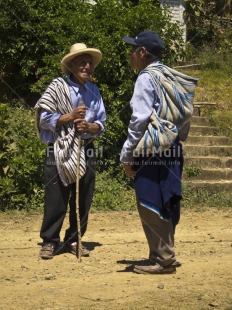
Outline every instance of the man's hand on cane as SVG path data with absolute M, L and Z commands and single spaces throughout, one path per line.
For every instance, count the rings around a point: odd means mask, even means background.
M 88 110 L 88 107 L 84 106 L 85 105 L 81 105 L 77 107 L 78 108 L 73 109 L 71 113 L 70 113 L 75 123 L 76 118 L 77 119 L 84 119 L 86 114 L 86 110 Z
M 75 129 L 79 132 L 77 133 L 82 134 L 88 131 L 89 127 L 89 123 L 84 119 L 81 119 L 79 118 L 74 121 L 75 127 Z
M 62 126 L 60 125 L 66 124 L 72 122 L 76 123 L 76 120 L 82 120 L 84 119 L 86 114 L 86 110 L 88 110 L 88 107 L 81 105 L 83 106 L 79 106 L 73 110 L 69 113 L 61 115 L 57 122 L 57 126 Z

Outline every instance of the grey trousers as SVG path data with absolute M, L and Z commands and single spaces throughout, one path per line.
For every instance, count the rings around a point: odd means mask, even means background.
M 149 260 L 153 263 L 157 263 L 163 266 L 168 266 L 176 261 L 175 257 L 174 244 L 174 233 L 173 226 L 171 220 L 167 221 L 161 219 L 158 214 L 151 210 L 141 205 L 137 199 L 137 206 L 140 217 L 145 234 L 148 243 L 149 249 Z

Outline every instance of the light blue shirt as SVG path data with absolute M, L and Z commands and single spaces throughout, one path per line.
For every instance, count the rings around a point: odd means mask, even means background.
M 71 100 L 73 107 L 73 109 L 77 107 L 80 101 L 81 101 L 89 108 L 86 112 L 85 118 L 87 122 L 92 123 L 96 123 L 100 125 L 100 131 L 96 134 L 92 134 L 88 132 L 81 135 L 81 139 L 88 139 L 94 137 L 99 136 L 103 133 L 104 129 L 104 125 L 106 118 L 105 108 L 99 89 L 93 83 L 87 82 L 83 85 L 76 84 L 68 77 L 65 79 L 68 84 L 70 92 Z M 47 143 L 54 143 L 54 134 L 60 128 L 57 126 L 57 122 L 61 115 L 62 114 L 56 113 L 53 114 L 43 109 L 42 110 L 40 116 L 40 138 L 42 142 Z
M 132 111 L 130 122 L 128 128 L 128 135 L 126 140 L 121 151 L 120 157 L 120 161 L 124 163 L 129 163 L 133 161 L 133 151 L 142 137 L 146 129 L 149 122 L 149 119 L 154 109 L 158 110 L 160 103 L 160 99 L 157 92 L 157 89 L 151 77 L 148 73 L 144 73 L 139 75 L 136 81 L 132 98 L 131 99 L 130 104 Z

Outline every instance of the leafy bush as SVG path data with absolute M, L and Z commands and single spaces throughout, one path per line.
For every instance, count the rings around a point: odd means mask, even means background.
M 1 74 L 5 82 L 2 86 L 9 85 L 6 100 L 16 94 L 31 106 L 35 104 L 36 100 L 53 78 L 61 75 L 59 62 L 68 51 L 69 47 L 76 42 L 84 42 L 89 46 L 98 47 L 103 53 L 103 59 L 96 71 L 95 77 L 102 94 L 108 115 L 105 134 L 98 143 L 108 147 L 105 151 L 105 169 L 114 166 L 114 172 L 118 172 L 118 154 L 127 134 L 127 125 L 129 121 L 130 111 L 128 104 L 132 94 L 135 78 L 135 74 L 129 66 L 128 47 L 123 40 L 123 35 L 134 35 L 143 30 L 148 29 L 161 33 L 167 46 L 164 56 L 165 63 L 172 63 L 181 57 L 184 53 L 181 31 L 177 24 L 172 24 L 168 15 L 159 5 L 154 5 L 154 0 L 140 0 L 137 6 L 129 1 L 107 0 L 96 0 L 94 6 L 86 1 L 75 1 L 60 0 L 59 2 L 52 0 L 33 0 L 29 1 L 19 0 L 16 7 L 14 0 L 5 0 L 0 19 L 1 32 L 0 37 L 1 42 L 0 49 L 0 63 L 2 70 Z
M 227 32 L 231 33 L 231 29 L 229 21 L 224 21 L 223 16 L 225 14 L 226 6 L 224 0 L 211 1 L 207 0 L 185 0 L 186 9 L 184 13 L 185 20 L 187 27 L 187 40 L 197 48 L 213 43 L 215 47 L 219 48 L 224 45 L 227 45 L 231 50 L 231 41 L 229 41 L 227 36 Z M 230 12 L 230 8 L 228 6 L 227 11 Z
M 136 203 L 134 190 L 130 186 L 126 181 L 119 180 L 111 177 L 111 175 L 107 172 L 104 172 L 97 174 L 96 181 L 96 185 L 92 208 L 93 211 L 106 211 L 129 210 L 136 210 Z
M 60 74 L 60 68 L 59 63 L 64 54 L 69 51 L 69 47 L 76 42 L 84 42 L 88 45 L 100 48 L 103 53 L 103 60 L 98 70 L 97 81 L 110 89 L 115 88 L 117 97 L 127 91 L 128 83 L 134 76 L 129 67 L 126 47 L 122 39 L 124 35 L 133 35 L 145 29 L 155 30 L 163 35 L 167 47 L 165 55 L 165 59 L 169 61 L 176 60 L 183 52 L 180 30 L 177 25 L 171 24 L 169 16 L 165 15 L 160 7 L 154 5 L 152 0 L 142 0 L 135 6 L 129 1 L 107 0 L 95 0 L 96 5 L 92 5 L 86 1 L 77 0 L 72 2 L 65 0 L 56 1 L 52 0 L 33 0 L 29 1 L 18 0 L 16 5 L 14 0 L 6 0 L 1 10 L 0 24 L 1 28 L 0 38 L 1 42 L 0 53 L 0 62 L 4 78 L 13 85 L 20 97 L 24 97 L 30 103 L 29 93 L 30 89 L 37 93 L 41 94 L 50 80 Z
M 13 107 L 14 101 L 11 106 L 4 104 L 0 104 L 0 121 L 1 125 L 0 130 L 0 177 L 0 210 L 19 209 L 27 209 L 38 208 L 42 201 L 42 171 L 44 148 L 39 141 L 35 131 L 33 113 L 19 105 Z
M 44 146 L 40 143 L 34 128 L 33 112 L 25 106 L 33 106 L 38 98 L 52 79 L 61 74 L 59 63 L 63 56 L 68 52 L 71 45 L 76 42 L 84 42 L 89 46 L 98 47 L 103 53 L 103 59 L 95 73 L 95 77 L 102 94 L 107 110 L 106 132 L 102 138 L 96 141 L 97 148 L 103 147 L 104 151 L 102 163 L 98 168 L 99 172 L 96 186 L 96 194 L 93 205 L 96 210 L 107 209 L 129 208 L 134 205 L 134 200 L 129 182 L 122 173 L 122 167 L 119 161 L 119 153 L 126 136 L 130 112 L 128 104 L 131 97 L 136 76 L 134 72 L 130 69 L 128 57 L 128 47 L 123 41 L 123 35 L 134 35 L 143 30 L 150 29 L 160 33 L 164 39 L 166 46 L 164 57 L 164 63 L 173 64 L 185 54 L 180 29 L 176 24 L 172 24 L 167 12 L 162 10 L 159 5 L 154 5 L 160 1 L 148 0 L 141 0 L 135 5 L 130 1 L 106 0 L 96 0 L 94 6 L 83 0 L 76 0 L 72 1 L 64 0 L 57 1 L 53 0 L 18 0 L 16 5 L 14 0 L 6 0 L 1 5 L 0 24 L 1 28 L 0 37 L 0 93 L 1 101 L 7 104 L 0 104 L 0 142 L 1 150 L 0 161 L 1 165 L 0 196 L 1 200 L 0 204 L 1 210 L 9 209 L 36 208 L 42 204 L 42 171 Z M 230 37 L 223 33 L 226 43 L 230 46 Z M 198 20 L 198 30 L 200 30 L 202 19 L 202 15 Z M 13 98 L 24 99 L 18 103 L 12 102 Z

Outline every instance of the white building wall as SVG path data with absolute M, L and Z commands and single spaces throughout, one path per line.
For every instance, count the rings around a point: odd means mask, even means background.
M 85 0 L 91 4 L 95 4 L 95 1 L 93 0 Z
M 183 39 L 185 43 L 186 41 L 186 27 L 183 16 L 183 13 L 185 9 L 184 1 L 182 0 L 161 0 L 161 6 L 167 6 L 170 8 L 172 15 L 172 21 L 175 22 L 180 22 L 182 30 L 183 30 Z

